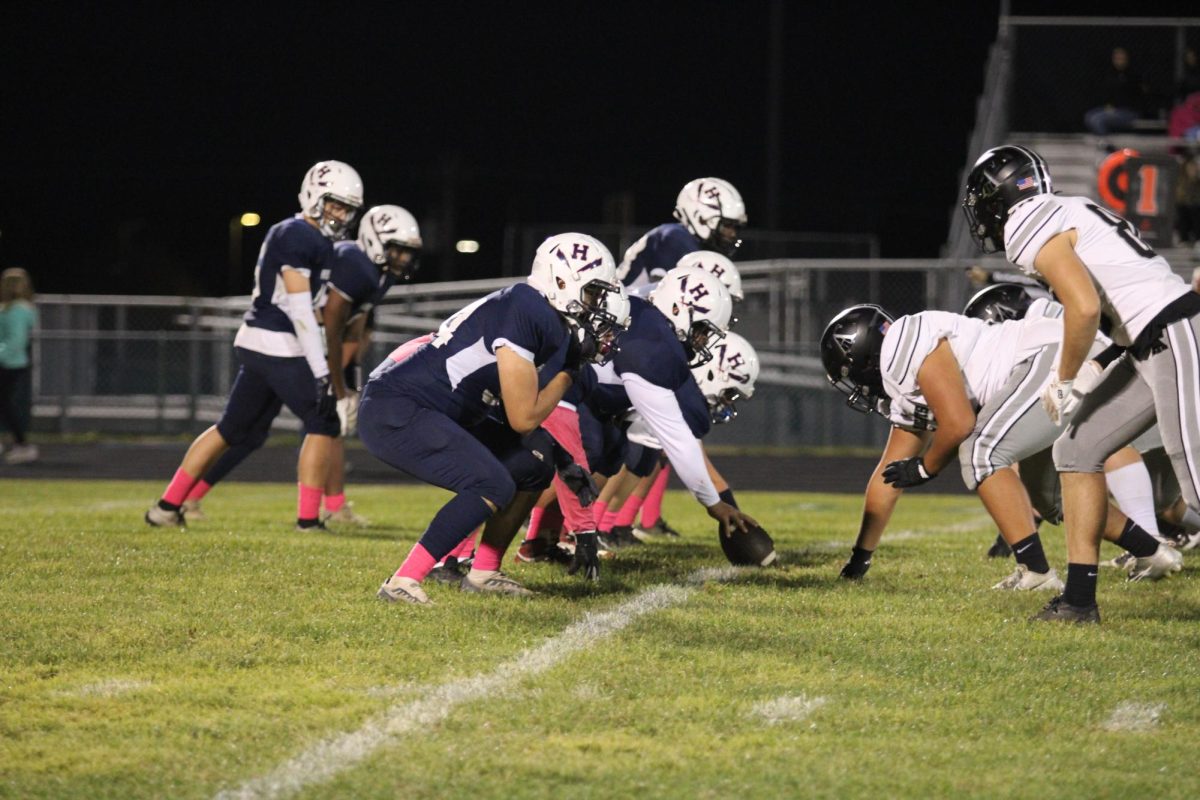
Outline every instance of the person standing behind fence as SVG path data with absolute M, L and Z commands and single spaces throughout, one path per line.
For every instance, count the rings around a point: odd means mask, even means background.
M 26 441 L 31 415 L 31 335 L 37 324 L 37 310 L 33 303 L 33 289 L 29 274 L 22 268 L 9 268 L 0 275 L 0 423 L 11 432 L 14 446 L 4 455 L 6 464 L 20 464 L 32 462 L 38 458 L 38 448 Z
M 145 522 L 153 526 L 184 525 L 181 506 L 192 488 L 229 448 L 243 443 L 259 429 L 263 415 L 286 405 L 301 421 L 306 435 L 299 457 L 297 529 L 320 528 L 319 510 L 333 444 L 341 429 L 335 408 L 338 402 L 313 308 L 313 295 L 322 284 L 333 259 L 333 241 L 344 238 L 346 229 L 363 204 L 363 184 L 356 170 L 341 161 L 321 161 L 310 168 L 303 181 L 299 197 L 302 212 L 271 227 L 257 260 L 251 305 L 233 343 L 241 364 L 221 419 L 199 436 L 192 444 L 161 498 L 145 513 Z
M 1085 113 L 1084 120 L 1087 130 L 1098 136 L 1105 136 L 1114 133 L 1132 130 L 1134 122 L 1140 117 L 1146 91 L 1146 87 L 1142 78 L 1130 69 L 1130 59 L 1127 49 L 1117 46 L 1112 52 L 1110 68 L 1105 73 L 1101 104 Z

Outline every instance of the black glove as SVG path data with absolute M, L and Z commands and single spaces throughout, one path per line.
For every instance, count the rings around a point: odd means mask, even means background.
M 567 324 L 568 330 L 568 337 L 567 350 L 562 371 L 567 372 L 576 383 L 579 370 L 595 359 L 597 352 L 597 342 L 591 331 L 586 327 L 570 319 Z
M 357 391 L 362 388 L 362 365 L 354 362 L 345 366 L 343 372 L 346 389 L 352 392 Z
M 557 475 L 563 482 L 577 497 L 581 506 L 586 507 L 590 506 L 599 497 L 599 489 L 592 477 L 582 466 L 573 462 L 565 467 L 558 468 Z
M 319 416 L 324 417 L 334 415 L 336 411 L 336 405 L 337 399 L 334 393 L 330 377 L 327 375 L 316 379 L 316 395 L 318 406 L 318 412 Z
M 598 534 L 594 531 L 575 534 L 575 550 L 567 574 L 573 575 L 582 569 L 584 579 L 592 581 L 598 581 L 600 576 L 600 562 L 598 552 Z
M 883 472 L 883 478 L 884 482 L 900 489 L 918 486 L 927 482 L 936 476 L 926 470 L 921 456 L 888 463 Z
M 857 580 L 863 578 L 867 572 L 871 564 L 871 559 L 873 552 L 858 547 L 854 547 L 850 558 L 843 567 L 840 573 L 840 578 L 848 580 Z

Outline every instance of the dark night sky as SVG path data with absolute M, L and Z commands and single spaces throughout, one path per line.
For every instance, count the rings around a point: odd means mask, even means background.
M 0 31 L 0 96 L 5 164 L 0 204 L 0 264 L 28 266 L 40 291 L 224 292 L 229 218 L 245 209 L 259 211 L 268 223 L 293 213 L 301 175 L 318 158 L 351 162 L 365 179 L 367 203 L 399 202 L 425 223 L 439 215 L 448 171 L 458 165 L 456 236 L 481 239 L 481 254 L 458 262 L 459 277 L 497 275 L 502 230 L 507 223 L 602 222 L 605 197 L 624 190 L 634 194 L 635 222 L 646 227 L 668 220 L 677 189 L 689 178 L 712 174 L 732 180 L 745 194 L 752 226 L 765 218 L 768 2 L 393 3 L 384 11 L 334 3 L 251 9 L 248 4 L 184 7 L 25 4 L 7 9 Z M 862 3 L 785 3 L 781 229 L 878 233 L 886 256 L 933 256 L 944 238 L 989 45 L 995 36 L 998 0 L 914 12 Z M 247 235 L 247 266 L 264 228 Z

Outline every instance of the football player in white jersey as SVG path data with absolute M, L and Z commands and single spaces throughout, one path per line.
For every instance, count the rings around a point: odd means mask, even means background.
M 1044 159 L 1028 148 L 1006 145 L 984 152 L 968 175 L 963 205 L 972 235 L 985 252 L 1004 251 L 1011 262 L 1048 283 L 1065 308 L 1060 364 L 1043 397 L 1048 415 L 1056 420 L 1072 417 L 1054 447 L 1054 462 L 1062 477 L 1069 564 L 1066 589 L 1033 619 L 1075 622 L 1100 622 L 1095 596 L 1099 544 L 1107 512 L 1107 492 L 1102 466 L 1106 458 L 1149 428 L 1157 417 L 1163 441 L 1188 505 L 1200 508 L 1200 299 L 1140 237 L 1128 221 L 1084 197 L 1055 196 Z M 1084 367 L 1102 315 L 1108 319 L 1115 344 L 1128 349 L 1103 375 Z
M 1047 561 L 1034 524 L 1030 498 L 1011 466 L 1047 450 L 1059 435 L 1058 427 L 1037 408 L 1043 388 L 1051 379 L 1059 351 L 1062 320 L 1039 313 L 995 324 L 947 312 L 927 311 L 894 320 L 879 306 L 859 305 L 842 312 L 828 326 L 821 340 L 821 359 L 832 384 L 848 395 L 852 409 L 878 412 L 893 424 L 886 448 L 868 486 L 860 532 L 842 578 L 862 578 L 902 490 L 929 482 L 958 456 L 965 485 L 977 493 L 1019 562 L 1016 571 L 993 588 L 1019 590 L 1061 590 L 1063 585 Z M 1136 554 L 1152 555 L 1167 548 L 1137 526 L 1125 532 L 1124 517 L 1114 509 L 1108 537 Z M 1042 506 L 1043 516 L 1056 517 L 1056 511 Z

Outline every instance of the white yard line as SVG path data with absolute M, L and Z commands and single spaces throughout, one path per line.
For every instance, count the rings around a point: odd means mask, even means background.
M 1138 732 L 1150 730 L 1158 726 L 1162 713 L 1166 710 L 1166 705 L 1162 703 L 1145 703 L 1126 701 L 1116 707 L 1106 722 L 1102 726 L 1104 730 L 1114 732 Z
M 420 699 L 399 704 L 370 719 L 357 730 L 321 740 L 261 777 L 251 779 L 236 788 L 220 792 L 217 796 L 220 800 L 239 798 L 276 798 L 288 796 L 310 785 L 325 781 L 363 761 L 378 750 L 406 736 L 420 733 L 443 720 L 458 706 L 515 688 L 524 679 L 546 671 L 573 654 L 592 647 L 645 615 L 686 602 L 693 590 L 681 586 L 662 585 L 648 589 L 608 611 L 589 614 L 540 646 L 524 652 L 490 672 L 472 676 L 430 688 Z
M 64 690 L 58 694 L 79 697 L 111 697 L 136 691 L 150 687 L 150 683 L 146 681 L 126 679 L 110 679 L 80 686 L 70 690 Z

